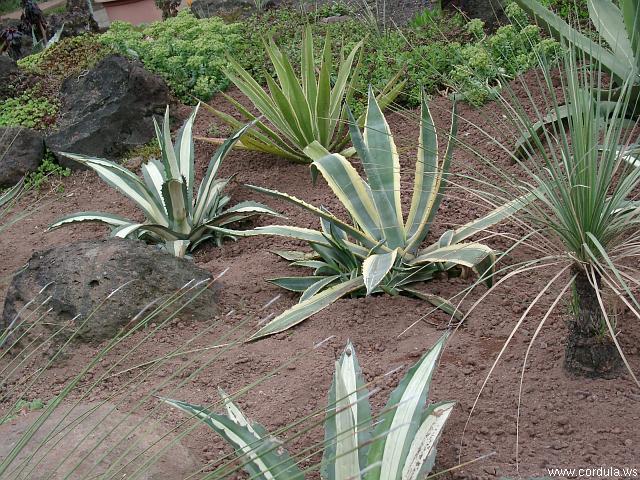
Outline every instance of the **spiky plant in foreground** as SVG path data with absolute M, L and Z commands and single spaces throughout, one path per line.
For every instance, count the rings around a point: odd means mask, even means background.
M 369 396 L 353 346 L 349 342 L 336 364 L 325 417 L 325 440 L 320 470 L 324 480 L 385 480 L 392 479 L 415 480 L 422 479 L 430 473 L 435 461 L 437 443 L 443 428 L 455 405 L 451 400 L 428 405 L 428 398 L 430 383 L 447 336 L 445 334 L 408 372 L 391 394 L 384 410 L 376 418 L 373 426 Z M 218 414 L 203 407 L 176 400 L 162 398 L 165 402 L 200 420 L 224 438 L 234 449 L 244 469 L 254 478 L 270 478 L 303 480 L 304 475 L 278 439 L 269 434 L 261 425 L 251 422 L 224 392 L 220 391 L 227 414 Z M 223 467 L 208 474 L 206 479 L 227 478 L 231 472 Z
M 239 235 L 278 235 L 306 241 L 314 252 L 280 252 L 283 258 L 294 261 L 294 265 L 314 269 L 312 276 L 275 278 L 272 282 L 289 290 L 302 293 L 299 303 L 272 320 L 254 335 L 253 339 L 283 331 L 301 322 L 345 295 L 366 295 L 376 293 L 405 294 L 426 300 L 450 314 L 459 316 L 460 312 L 443 298 L 415 290 L 416 285 L 443 275 L 452 277 L 459 276 L 465 271 L 473 271 L 488 285 L 492 285 L 495 259 L 495 252 L 487 245 L 466 240 L 515 213 L 532 197 L 526 195 L 503 205 L 483 217 L 442 234 L 438 241 L 426 247 L 421 246 L 431 228 L 445 191 L 456 131 L 456 116 L 454 111 L 445 157 L 439 158 L 436 130 L 427 104 L 423 101 L 420 139 L 411 207 L 406 221 L 402 212 L 399 156 L 388 125 L 374 95 L 370 92 L 363 134 L 351 116 L 351 139 L 368 177 L 366 182 L 342 155 L 329 153 L 318 143 L 312 144 L 304 150 L 314 161 L 311 168 L 321 174 L 353 220 L 353 224 L 343 221 L 323 208 L 319 208 L 281 192 L 253 186 L 255 190 L 291 203 L 319 217 L 322 230 L 280 225 L 270 225 L 243 232 L 218 229 L 224 233 Z
M 278 214 L 261 203 L 246 201 L 226 209 L 231 197 L 221 194 L 230 180 L 216 178 L 221 162 L 239 139 L 253 124 L 248 124 L 226 140 L 216 151 L 210 161 L 208 169 L 195 195 L 194 143 L 192 133 L 193 123 L 199 107 L 196 107 L 178 133 L 175 146 L 171 141 L 169 111 L 167 107 L 162 128 L 155 122 L 157 138 L 161 153 L 161 160 L 152 159 L 142 166 L 143 179 L 116 163 L 103 159 L 62 152 L 65 156 L 94 170 L 106 183 L 115 188 L 135 202 L 148 219 L 142 224 L 114 214 L 95 212 L 85 212 L 69 215 L 55 222 L 50 228 L 55 228 L 72 223 L 88 221 L 104 223 L 112 227 L 112 236 L 124 238 L 138 238 L 161 245 L 176 256 L 183 256 L 204 242 L 214 240 L 219 246 L 226 235 L 210 228 L 227 226 L 260 214 Z

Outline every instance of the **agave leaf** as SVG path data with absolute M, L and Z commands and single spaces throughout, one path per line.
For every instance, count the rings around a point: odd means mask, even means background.
M 340 275 L 330 275 L 322 278 L 314 283 L 304 290 L 298 302 L 302 302 L 315 295 L 326 287 L 340 278 Z
M 423 254 L 419 252 L 418 256 L 409 262 L 410 265 L 417 265 L 433 263 L 442 263 L 454 265 L 461 265 L 472 269 L 479 277 L 488 276 L 484 279 L 490 287 L 493 279 L 492 274 L 495 262 L 495 255 L 492 249 L 485 245 L 478 243 L 466 243 L 464 244 L 456 244 L 436 249 Z
M 325 421 L 325 431 L 334 435 L 332 442 L 333 449 L 326 449 L 323 458 L 327 465 L 328 479 L 333 480 L 350 479 L 357 480 L 361 479 L 358 446 L 358 437 L 356 428 L 358 400 L 356 390 L 347 385 L 353 378 L 353 372 L 342 370 L 348 370 L 349 366 L 344 366 L 337 362 L 332 387 L 333 399 L 330 392 L 330 411 L 326 414 L 332 416 Z
M 455 402 L 443 402 L 434 405 L 430 405 L 423 415 L 423 420 L 414 437 L 402 472 L 402 480 L 418 480 L 423 478 L 429 474 L 434 466 L 436 453 L 436 447 L 445 424 L 449 417 L 455 405 Z
M 301 276 L 296 277 L 282 277 L 267 279 L 267 281 L 287 290 L 297 292 L 303 292 L 315 284 L 319 281 L 324 279 L 326 277 L 320 276 Z
M 319 217 L 327 220 L 334 224 L 341 229 L 363 244 L 364 250 L 380 246 L 383 251 L 385 247 L 379 245 L 379 242 L 367 234 L 342 221 L 329 213 L 293 196 L 277 191 L 251 185 L 245 185 L 254 190 L 294 204 L 314 214 Z M 321 244 L 326 242 L 320 241 Z
M 616 4 L 610 0 L 588 0 L 587 4 L 591 20 L 594 26 L 598 32 L 611 48 L 615 56 L 620 59 L 624 59 L 632 69 L 636 66 L 636 60 L 629 36 L 622 13 Z M 637 36 L 640 32 L 636 32 Z
M 171 399 L 161 397 L 162 401 L 200 420 L 211 428 L 233 446 L 245 470 L 254 478 L 269 480 L 274 480 L 278 479 L 287 480 L 293 479 L 302 480 L 303 476 L 287 452 L 278 445 L 275 440 L 270 437 L 264 437 L 256 438 L 257 432 L 237 423 L 230 417 L 212 412 L 202 407 Z
M 430 382 L 446 340 L 448 334 L 444 334 L 431 350 L 424 355 L 421 360 L 411 367 L 396 389 L 392 393 L 383 414 L 379 418 L 379 422 L 373 434 L 374 440 L 370 446 L 367 463 L 373 467 L 365 475 L 365 480 L 382 479 L 389 480 L 400 479 L 414 438 L 421 424 L 422 409 L 428 397 Z
M 204 216 L 213 199 L 219 194 L 219 190 L 215 188 L 217 172 L 222 161 L 225 157 L 246 131 L 252 127 L 254 123 L 249 123 L 237 131 L 224 142 L 215 152 L 210 161 L 208 169 L 199 187 L 193 217 L 193 223 L 197 225 L 202 222 Z
M 17 197 L 23 190 L 24 183 L 24 179 L 21 179 L 18 183 L 13 186 L 0 195 L 0 208 L 6 205 Z
M 136 203 L 145 213 L 148 218 L 152 219 L 157 223 L 165 223 L 166 221 L 164 210 L 164 206 L 158 204 L 154 196 L 148 190 L 140 178 L 125 168 L 115 163 L 108 160 L 82 155 L 63 152 L 59 152 L 63 155 L 94 170 L 105 182 L 122 193 Z
M 194 153 L 193 130 L 193 124 L 201 103 L 198 103 L 186 121 L 179 130 L 176 139 L 176 144 L 175 148 L 180 174 L 186 183 L 187 196 L 189 205 L 193 205 L 194 170 Z
M 401 290 L 415 297 L 430 303 L 435 307 L 439 309 L 458 320 L 464 320 L 464 313 L 449 301 L 435 294 L 430 294 L 402 285 Z
M 521 196 L 495 209 L 483 217 L 468 223 L 456 229 L 450 243 L 454 244 L 465 240 L 471 236 L 480 232 L 504 220 L 528 205 L 532 201 L 536 199 L 538 195 L 538 191 L 537 190 Z
M 385 239 L 387 246 L 392 249 L 405 246 L 405 236 L 402 211 L 400 200 L 400 165 L 396 146 L 388 124 L 380 108 L 370 87 L 369 102 L 366 112 L 364 133 L 363 137 L 370 154 L 361 158 L 371 190 L 377 218 L 372 216 L 383 230 L 378 239 Z
M 275 318 L 250 337 L 249 341 L 251 341 L 289 329 L 330 305 L 332 303 L 345 295 L 363 287 L 363 278 L 359 276 L 336 285 L 323 291 L 304 301 L 295 305 Z
M 187 209 L 191 206 L 188 204 L 187 191 L 187 185 L 181 180 L 171 179 L 162 184 L 162 194 L 168 215 L 169 223 L 169 227 L 177 232 L 184 233 L 189 233 L 191 229 L 190 221 Z
M 350 477 L 338 474 L 340 471 L 354 470 L 344 463 L 351 462 L 357 470 L 356 478 L 360 478 L 360 471 L 366 467 L 366 455 L 370 438 L 371 416 L 371 411 L 368 397 L 369 393 L 365 386 L 364 378 L 353 345 L 349 342 L 336 364 L 333 380 L 329 392 L 328 406 L 325 421 L 325 446 L 322 465 L 322 478 L 329 480 L 334 479 L 338 480 Z M 341 439 L 341 434 L 348 436 L 353 452 L 338 443 Z M 348 428 L 349 421 L 353 427 Z M 352 418 L 343 418 L 347 416 Z
M 373 254 L 366 258 L 363 263 L 362 269 L 367 295 L 369 295 L 377 288 L 380 283 L 392 269 L 395 263 L 398 253 L 398 249 L 397 248 L 391 252 L 380 254 Z
M 100 212 L 86 211 L 88 212 L 81 212 L 65 216 L 57 221 L 49 227 L 50 230 L 66 224 L 89 221 L 88 222 L 96 221 L 104 223 L 112 227 L 120 227 L 132 224 L 131 220 L 129 220 L 119 215 Z
M 332 61 L 330 35 L 327 33 L 322 54 L 320 69 L 318 79 L 318 91 L 315 106 L 315 113 L 317 121 L 318 141 L 324 146 L 328 146 L 332 132 L 331 127 L 331 79 Z M 340 102 L 344 99 L 340 98 Z
M 446 178 L 452 157 L 457 131 L 457 114 L 455 104 L 452 109 L 451 123 L 447 146 L 443 161 L 441 165 L 438 158 L 438 144 L 434 123 L 427 104 L 423 97 L 422 103 L 421 128 L 418 153 L 411 206 L 406 224 L 408 239 L 406 247 L 406 251 L 413 251 L 423 242 L 429 231 L 433 220 L 439 208 L 446 186 Z
M 332 133 L 334 131 L 338 123 L 344 117 L 341 113 L 343 106 L 346 102 L 343 103 L 342 99 L 350 95 L 349 91 L 352 87 L 351 83 L 348 79 L 354 80 L 357 76 L 357 70 L 353 72 L 353 64 L 357 53 L 362 50 L 364 41 L 360 40 L 354 47 L 346 58 L 340 65 L 334 86 L 331 93 L 329 116 L 330 125 L 329 128 Z
M 540 4 L 538 0 L 515 0 L 518 5 L 523 8 L 526 12 L 535 17 L 538 24 L 545 30 L 557 38 L 565 41 L 577 48 L 619 79 L 626 79 L 631 72 L 631 68 L 624 58 L 619 58 L 605 48 L 570 26 L 561 18 Z
M 384 232 L 381 228 L 381 220 L 374 204 L 370 187 L 360 176 L 355 169 L 345 158 L 337 153 L 315 160 L 312 165 L 319 170 L 334 193 L 369 239 L 369 243 L 373 242 L 375 244 L 382 240 Z M 349 230 L 343 227 L 345 231 Z
M 272 250 L 271 252 L 286 260 L 291 261 L 305 260 L 310 259 L 314 259 L 318 257 L 316 253 L 303 252 L 286 250 Z

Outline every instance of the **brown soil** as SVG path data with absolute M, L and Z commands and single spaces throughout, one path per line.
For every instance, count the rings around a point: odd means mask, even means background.
M 239 347 L 180 355 L 145 373 L 140 369 L 110 378 L 90 393 L 90 400 L 121 402 L 121 407 L 150 411 L 170 428 L 179 425 L 185 417 L 144 396 L 158 394 L 200 404 L 211 404 L 217 401 L 217 386 L 232 393 L 290 361 L 288 365 L 238 399 L 246 414 L 272 431 L 322 410 L 333 371 L 333 362 L 349 338 L 354 343 L 366 377 L 382 389 L 372 398 L 373 409 L 378 412 L 409 365 L 438 339 L 449 319 L 418 300 L 404 297 L 375 296 L 361 299 L 342 299 L 289 332 Z M 440 443 L 435 472 L 490 454 L 494 455 L 454 471 L 453 478 L 491 478 L 516 475 L 516 424 L 521 369 L 533 332 L 560 289 L 553 287 L 533 309 L 492 374 L 462 437 L 472 406 L 496 356 L 528 304 L 558 270 L 545 267 L 511 279 L 486 298 L 450 339 L 432 385 L 431 400 L 457 399 L 458 404 Z M 547 320 L 528 357 L 520 404 L 519 473 L 526 476 L 546 476 L 546 467 L 638 466 L 640 449 L 640 391 L 626 374 L 616 380 L 570 378 L 562 368 L 568 307 L 564 301 Z M 194 262 L 216 275 L 228 269 L 220 279 L 220 315 L 206 325 L 175 321 L 145 342 L 146 329 L 120 344 L 98 367 L 93 379 L 129 351 L 131 356 L 115 368 L 115 373 L 181 348 L 186 350 L 220 344 L 230 338 L 246 338 L 266 315 L 278 313 L 296 302 L 296 296 L 264 281 L 267 277 L 304 273 L 279 259 L 270 250 L 297 247 L 297 243 L 278 238 L 248 238 L 216 248 L 209 245 L 196 252 Z M 5 277 L 25 263 L 34 251 L 76 240 L 101 237 L 107 230 L 99 226 L 81 225 L 46 233 L 46 227 L 61 215 L 80 210 L 104 210 L 137 217 L 132 205 L 88 172 L 78 172 L 64 180 L 64 194 L 47 198 L 37 211 L 2 234 L 0 276 Z M 323 182 L 312 188 L 307 168 L 277 158 L 234 150 L 223 165 L 222 175 L 237 174 L 230 190 L 234 203 L 249 198 L 263 200 L 286 214 L 290 224 L 316 228 L 314 217 L 281 202 L 259 197 L 241 185 L 247 183 L 276 188 L 341 214 L 332 194 Z M 488 157 L 500 172 L 515 171 L 507 155 L 479 133 L 473 123 L 489 131 L 500 142 L 509 142 L 511 137 L 494 104 L 477 110 L 462 106 L 459 138 Z M 428 241 L 435 241 L 444 230 L 478 217 L 488 208 L 461 187 L 453 188 L 443 203 Z M 417 111 L 390 114 L 388 118 L 402 157 L 404 202 L 409 199 L 417 136 Z M 47 400 L 60 391 L 65 381 L 99 351 L 98 346 L 78 346 L 60 363 L 45 373 L 29 395 Z M 489 184 L 500 184 L 500 174 L 461 148 L 453 160 L 454 181 L 467 188 L 476 184 L 464 176 L 485 177 Z M 205 461 L 213 461 L 223 453 L 223 443 L 205 427 L 198 427 L 182 441 Z M 619 323 L 621 343 L 635 372 L 640 370 L 640 325 L 624 317 Z M 322 440 L 321 427 L 294 437 L 322 417 L 314 417 L 283 434 L 292 440 L 289 449 L 294 454 Z M 424 289 L 448 298 L 465 288 L 472 281 L 459 279 L 429 283 Z M 514 225 L 501 225 L 487 243 L 503 251 L 521 231 Z M 447 129 L 451 103 L 440 97 L 431 103 L 437 126 Z M 214 147 L 200 143 L 197 156 L 200 168 L 204 169 Z M 213 119 L 201 109 L 196 134 L 206 134 Z M 531 257 L 533 250 L 520 248 L 505 262 L 513 264 Z M 468 307 L 487 290 L 480 285 L 462 305 Z M 185 348 L 180 346 L 198 334 L 202 335 Z M 330 337 L 320 348 L 311 349 L 315 343 Z M 384 373 L 403 367 L 386 377 Z

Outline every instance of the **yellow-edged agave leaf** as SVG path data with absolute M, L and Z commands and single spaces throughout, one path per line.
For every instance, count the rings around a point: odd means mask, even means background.
M 203 407 L 176 400 L 160 397 L 162 401 L 173 407 L 182 411 L 189 415 L 198 419 L 211 428 L 234 447 L 237 455 L 242 463 L 242 467 L 254 478 L 260 478 L 266 480 L 302 480 L 304 477 L 288 454 L 283 448 L 279 448 L 279 442 L 268 435 L 260 436 L 254 427 L 250 429 L 245 425 L 238 424 L 232 417 L 212 412 Z
M 65 152 L 61 152 L 61 154 L 92 169 L 108 184 L 118 190 L 137 204 L 145 213 L 149 217 L 153 218 L 157 221 L 165 217 L 164 209 L 163 205 L 159 205 L 154 197 L 150 194 L 142 180 L 136 175 L 125 168 L 109 160 L 91 157 L 79 154 L 74 154 Z
M 489 247 L 479 243 L 467 243 L 463 244 L 456 244 L 434 250 L 424 254 L 419 253 L 417 257 L 410 262 L 411 265 L 417 265 L 433 263 L 447 263 L 455 265 L 460 265 L 471 269 L 482 278 L 486 275 L 485 281 L 490 285 L 492 284 L 492 275 L 495 262 L 495 252 Z
M 188 203 L 186 185 L 182 180 L 171 179 L 162 184 L 162 193 L 169 221 L 169 226 L 171 229 L 181 233 L 187 233 L 191 230 L 190 221 L 187 214 Z
M 434 123 L 426 101 L 423 96 L 422 103 L 421 126 L 419 144 L 411 205 L 406 225 L 408 241 L 406 247 L 406 251 L 413 251 L 423 242 L 430 229 L 431 223 L 437 212 L 443 196 L 443 192 L 446 186 L 446 176 L 449 169 L 455 143 L 455 137 L 457 133 L 457 115 L 455 102 L 452 110 L 451 125 L 444 159 L 442 164 L 439 160 L 438 143 Z
M 120 227 L 132 224 L 132 221 L 118 215 L 100 212 L 88 211 L 68 215 L 60 219 L 50 226 L 49 229 L 53 229 L 69 223 L 88 221 L 100 221 L 112 227 Z
M 363 232 L 332 215 L 325 210 L 321 209 L 309 204 L 298 198 L 278 191 L 252 185 L 245 185 L 254 190 L 289 202 L 309 211 L 319 217 L 325 219 L 350 235 L 355 239 L 363 244 L 367 248 L 371 248 L 378 247 L 383 250 L 391 250 L 381 244 L 379 240 L 369 234 L 369 232 Z
M 449 301 L 440 296 L 419 291 L 419 290 L 405 286 L 402 286 L 402 290 L 419 299 L 427 301 L 437 308 L 450 315 L 458 320 L 463 320 L 465 314 Z
M 365 155 L 360 157 L 366 173 L 377 215 L 377 222 L 382 231 L 378 239 L 384 239 L 387 246 L 391 248 L 403 247 L 405 243 L 405 235 L 402 210 L 400 199 L 400 165 L 396 146 L 388 124 L 370 88 L 366 113 L 363 142 L 366 146 Z M 355 133 L 352 128 L 352 140 L 357 151 L 358 145 L 355 137 L 359 137 L 359 132 Z
M 306 290 L 325 278 L 322 276 L 300 276 L 296 277 L 283 277 L 267 279 L 267 281 L 290 291 L 299 292 L 305 292 Z
M 340 357 L 336 362 L 334 374 L 328 397 L 328 405 L 325 421 L 325 442 L 321 473 L 322 478 L 326 480 L 338 480 L 351 477 L 360 478 L 360 471 L 366 467 L 366 445 L 370 437 L 371 414 L 367 391 L 353 345 L 349 342 Z
M 180 173 L 186 183 L 187 194 L 189 203 L 193 202 L 193 192 L 195 172 L 194 161 L 193 124 L 201 103 L 198 103 L 186 121 L 180 129 L 176 137 L 176 144 L 175 149 Z
M 345 479 L 360 480 L 360 468 L 358 452 L 358 437 L 355 427 L 357 418 L 351 408 L 351 401 L 350 394 L 354 391 L 348 389 L 340 372 L 336 371 L 335 378 L 335 413 L 334 417 L 336 437 L 336 442 L 335 453 L 333 461 L 333 471 L 335 479 Z
M 398 249 L 396 248 L 391 252 L 380 254 L 373 254 L 367 257 L 363 262 L 362 271 L 367 294 L 368 296 L 377 288 L 380 283 L 391 270 L 395 264 L 398 253 Z
M 329 285 L 339 280 L 340 275 L 334 275 L 330 276 L 322 277 L 303 291 L 298 302 L 302 302 L 315 295 L 323 289 Z
M 374 466 L 364 476 L 365 480 L 396 480 L 402 478 L 402 474 L 412 443 L 421 424 L 422 410 L 428 397 L 430 382 L 446 340 L 446 333 L 420 361 L 411 368 L 391 395 L 384 413 L 379 418 L 379 422 L 373 434 L 374 440 L 370 447 L 368 457 L 368 464 Z
M 24 179 L 21 179 L 18 183 L 8 189 L 0 195 L 0 208 L 6 205 L 17 197 L 23 190 L 24 183 Z
M 317 159 L 313 163 L 313 167 L 320 171 L 331 189 L 348 211 L 358 225 L 374 244 L 383 239 L 384 232 L 381 227 L 381 220 L 374 204 L 370 187 L 360 176 L 352 165 L 342 156 L 337 153 Z
M 360 276 L 334 286 L 317 294 L 301 303 L 298 303 L 275 318 L 248 339 L 251 341 L 286 330 L 298 324 L 328 306 L 335 301 L 345 295 L 358 289 L 363 287 L 363 278 Z
M 466 224 L 456 229 L 453 236 L 451 243 L 456 243 L 464 240 L 504 220 L 528 205 L 529 203 L 537 198 L 538 194 L 536 189 L 536 191 L 523 195 L 495 209 L 486 215 L 480 218 Z
M 454 408 L 456 402 L 442 402 L 428 407 L 423 416 L 424 418 L 414 437 L 402 471 L 402 480 L 419 480 L 427 476 L 434 466 L 436 453 L 436 447 L 445 424 Z

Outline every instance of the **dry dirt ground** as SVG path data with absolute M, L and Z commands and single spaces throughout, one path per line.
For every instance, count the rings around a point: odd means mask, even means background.
M 118 345 L 96 369 L 93 379 L 112 366 L 110 377 L 91 392 L 88 399 L 119 402 L 119 408 L 145 411 L 168 428 L 180 425 L 185 418 L 147 395 L 158 394 L 200 404 L 216 403 L 218 386 L 231 393 L 257 380 L 262 382 L 237 400 L 247 415 L 273 431 L 310 415 L 310 419 L 288 430 L 282 437 L 290 439 L 289 450 L 296 454 L 322 440 L 322 430 L 313 422 L 319 422 L 333 371 L 333 363 L 349 338 L 355 346 L 367 379 L 380 388 L 371 401 L 377 412 L 408 367 L 437 340 L 450 319 L 417 299 L 383 296 L 341 300 L 286 333 L 246 345 L 181 354 L 151 369 L 111 375 L 174 351 L 197 349 L 247 337 L 263 319 L 294 304 L 297 298 L 264 280 L 282 274 L 304 274 L 269 251 L 299 246 L 294 242 L 278 238 L 249 238 L 217 248 L 206 245 L 193 256 L 196 264 L 216 275 L 227 271 L 219 280 L 219 310 L 206 325 L 175 320 L 145 341 L 146 336 L 160 320 Z M 546 476 L 546 467 L 640 466 L 640 391 L 626 374 L 615 380 L 571 378 L 562 368 L 568 304 L 562 301 L 546 322 L 528 358 L 519 402 L 520 377 L 525 355 L 535 329 L 560 288 L 553 286 L 532 309 L 488 381 L 470 418 L 471 409 L 494 360 L 527 306 L 558 270 L 549 266 L 509 279 L 486 298 L 451 337 L 431 386 L 431 400 L 453 399 L 458 402 L 440 443 L 435 471 L 445 470 L 488 454 L 492 455 L 446 474 L 452 478 L 494 478 L 516 476 L 516 451 L 521 476 Z M 104 210 L 137 217 L 138 213 L 125 198 L 104 186 L 92 172 L 77 172 L 63 181 L 66 190 L 4 233 L 0 242 L 0 276 L 6 277 L 26 262 L 34 251 L 82 239 L 103 237 L 107 231 L 100 226 L 82 225 L 46 232 L 47 226 L 62 215 L 80 210 Z M 502 183 L 500 173 L 516 172 L 507 154 L 476 130 L 479 125 L 500 142 L 511 142 L 513 138 L 494 104 L 477 110 L 461 105 L 459 138 L 492 161 L 493 169 L 466 149 L 458 149 L 453 158 L 454 185 L 443 202 L 428 241 L 435 241 L 444 230 L 476 218 L 489 208 L 470 193 L 475 178 L 485 178 L 488 186 Z M 234 150 L 224 162 L 221 175 L 236 174 L 230 189 L 234 203 L 253 197 L 280 209 L 294 226 L 317 227 L 311 215 L 280 202 L 256 195 L 242 185 L 247 183 L 279 189 L 341 214 L 338 204 L 324 182 L 312 187 L 308 169 L 270 156 Z M 403 176 L 403 200 L 407 206 L 412 185 L 418 132 L 416 119 L 419 111 L 388 114 L 402 160 Z M 64 360 L 51 367 L 31 390 L 31 396 L 49 400 L 79 368 L 89 362 L 101 346 L 75 346 Z M 204 426 L 196 428 L 181 440 L 206 464 L 228 452 L 221 441 Z M 620 339 L 634 371 L 640 371 L 640 324 L 624 317 L 619 321 Z M 503 224 L 485 241 L 503 251 L 523 232 L 515 225 Z M 424 290 L 450 297 L 471 284 L 470 278 L 424 284 Z M 451 102 L 439 97 L 430 103 L 437 125 L 445 131 L 449 123 Z M 517 248 L 503 264 L 515 264 L 537 254 L 532 248 Z M 197 162 L 202 173 L 214 148 L 208 144 L 198 144 Z M 196 131 L 206 135 L 214 119 L 201 109 Z M 479 285 L 462 306 L 467 308 L 487 290 Z M 515 439 L 520 404 L 519 445 Z M 79 398 L 86 380 L 72 397 Z M 215 105 L 224 107 L 223 99 L 214 99 Z M 329 337 L 318 349 L 312 345 Z M 303 466 L 319 459 L 313 455 Z M 179 117 L 189 110 L 182 106 Z M 262 218 L 257 224 L 274 221 Z M 128 354 L 119 365 L 114 362 Z

